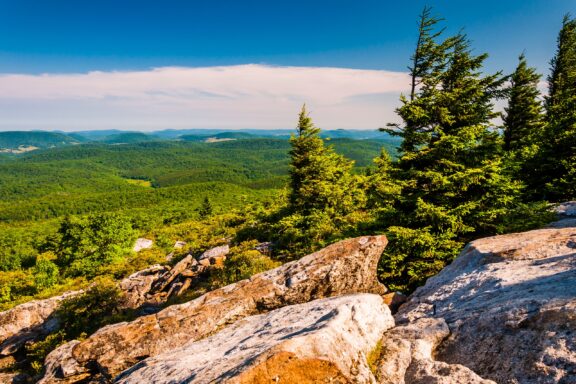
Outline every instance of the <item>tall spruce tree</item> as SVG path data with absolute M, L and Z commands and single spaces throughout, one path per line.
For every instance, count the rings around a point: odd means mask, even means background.
M 419 17 L 418 28 L 418 36 L 415 50 L 410 59 L 412 64 L 408 67 L 411 80 L 409 97 L 401 95 L 402 104 L 413 103 L 415 108 L 431 94 L 422 93 L 423 89 L 433 91 L 440 81 L 439 77 L 446 65 L 446 61 L 441 59 L 445 56 L 446 50 L 452 43 L 451 38 L 443 42 L 438 41 L 444 30 L 435 31 L 435 27 L 442 19 L 432 16 L 431 7 L 425 7 Z M 412 151 L 425 140 L 426 136 L 429 132 L 424 128 L 426 124 L 426 114 L 414 114 L 406 117 L 400 135 L 397 129 L 380 129 L 394 135 L 399 135 L 403 138 L 399 150 L 407 152 Z M 388 124 L 389 127 L 398 128 L 395 124 Z
M 357 207 L 364 205 L 364 193 L 359 187 L 359 181 L 351 172 L 353 162 L 336 153 L 331 146 L 326 146 L 320 135 L 320 129 L 315 127 L 304 106 L 300 112 L 296 136 L 292 136 L 290 140 L 292 148 L 290 152 L 290 188 L 288 205 L 285 214 L 280 214 L 275 223 L 276 240 L 278 244 L 278 248 L 292 258 L 306 253 L 346 235 L 355 228 L 355 220 L 352 216 Z
M 559 34 L 556 54 L 551 63 L 551 73 L 548 78 L 549 88 L 549 94 L 546 99 L 546 111 L 548 123 L 546 129 L 539 161 L 540 166 L 539 171 L 540 177 L 532 187 L 544 191 L 544 197 L 553 201 L 558 201 L 576 198 L 576 20 L 567 15 L 564 19 L 562 28 Z
M 392 289 L 411 290 L 438 271 L 457 254 L 464 242 L 475 236 L 497 232 L 499 226 L 519 192 L 520 185 L 512 181 L 502 170 L 498 133 L 491 128 L 491 120 L 499 115 L 493 108 L 494 99 L 503 96 L 504 77 L 499 73 L 487 76 L 482 74 L 482 66 L 487 54 L 473 55 L 467 37 L 462 34 L 438 42 L 440 34 L 430 34 L 432 41 L 427 44 L 435 47 L 426 65 L 434 70 L 418 72 L 419 85 L 413 98 L 402 97 L 402 106 L 396 111 L 404 123 L 396 128 L 395 133 L 411 143 L 401 146 L 401 156 L 397 164 L 399 181 L 403 187 L 401 196 L 395 203 L 398 214 L 388 229 L 390 243 L 381 262 L 381 276 Z
M 525 55 L 521 54 L 519 58 L 519 63 L 514 73 L 511 75 L 508 99 L 508 105 L 505 109 L 504 124 L 504 147 L 505 151 L 518 153 L 525 152 L 534 152 L 538 145 L 542 137 L 542 132 L 544 124 L 542 106 L 539 98 L 540 94 L 537 87 L 541 76 L 537 73 L 535 68 L 528 67 Z
M 320 129 L 315 127 L 304 106 L 303 106 L 299 116 L 299 120 L 296 135 L 291 137 L 290 142 L 292 147 L 290 153 L 290 211 L 309 216 L 313 211 L 328 211 L 334 214 L 345 215 L 354 209 L 354 196 L 353 179 L 351 173 L 353 162 L 334 152 L 332 148 L 324 145 L 324 141 L 319 135 Z

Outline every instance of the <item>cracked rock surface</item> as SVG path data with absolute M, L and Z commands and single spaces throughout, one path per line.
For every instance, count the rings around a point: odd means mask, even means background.
M 289 306 L 260 315 L 253 316 L 239 321 L 213 336 L 147 359 L 121 374 L 115 382 L 125 384 L 150 383 L 193 383 L 198 384 L 219 382 L 234 383 L 304 383 L 319 382 L 373 383 L 374 379 L 366 360 L 366 356 L 385 330 L 393 327 L 394 321 L 389 310 L 380 296 L 371 294 L 357 294 L 317 300 L 307 303 Z
M 576 227 L 550 228 L 486 238 L 471 242 L 454 262 L 416 291 L 395 316 L 398 326 L 396 333 L 405 326 L 426 328 L 425 321 L 445 321 L 450 332 L 433 352 L 437 361 L 465 366 L 480 376 L 498 383 L 576 383 Z
M 367 236 L 338 242 L 306 257 L 231 285 L 215 290 L 187 303 L 172 306 L 152 315 L 143 316 L 131 322 L 107 326 L 72 347 L 62 347 L 52 352 L 46 359 L 46 373 L 41 383 L 84 381 L 86 370 L 109 379 L 143 359 L 170 351 L 210 335 L 243 318 L 289 305 L 305 303 L 316 299 L 360 292 L 383 294 L 387 289 L 376 280 L 376 265 L 387 243 L 386 236 Z M 75 369 L 63 369 L 59 361 L 66 362 L 66 366 Z

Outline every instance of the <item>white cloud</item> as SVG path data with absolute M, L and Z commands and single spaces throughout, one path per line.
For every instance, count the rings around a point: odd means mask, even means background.
M 183 67 L 164 67 L 145 71 L 93 72 L 82 74 L 48 74 L 38 75 L 8 74 L 0 75 L 0 129 L 57 129 L 70 130 L 115 128 L 148 130 L 170 128 L 289 128 L 294 126 L 300 106 L 306 102 L 317 125 L 324 129 L 341 128 L 374 129 L 396 119 L 394 113 L 399 94 L 408 88 L 409 80 L 407 74 L 398 72 L 316 67 L 285 67 L 249 64 L 234 66 L 187 68 Z

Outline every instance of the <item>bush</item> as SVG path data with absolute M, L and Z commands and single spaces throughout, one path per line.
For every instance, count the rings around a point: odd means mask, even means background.
M 66 342 L 66 336 L 63 330 L 49 335 L 43 340 L 26 345 L 26 354 L 29 361 L 30 367 L 35 374 L 41 373 L 46 356 L 55 349 Z
M 422 284 L 430 277 L 436 274 L 448 263 L 454 259 L 462 248 L 463 243 L 454 240 L 453 236 L 433 234 L 427 229 L 413 229 L 402 227 L 390 227 L 387 232 L 389 243 L 381 257 L 378 269 L 378 275 L 381 281 L 392 291 L 398 291 L 409 293 Z
M 245 279 L 249 278 L 254 275 L 277 267 L 282 264 L 262 254 L 253 248 L 257 243 L 256 241 L 242 242 L 239 246 L 232 248 L 224 264 L 223 268 L 214 272 L 212 278 L 212 283 L 214 287 L 223 286 Z
M 35 291 L 33 277 L 30 273 L 23 271 L 13 271 L 11 272 L 0 272 L 0 304 L 5 303 L 9 303 L 17 297 L 22 296 L 34 295 Z M 4 308 L 4 306 L 0 306 L 0 308 Z
M 59 276 L 59 270 L 57 266 L 52 260 L 56 260 L 56 255 L 52 252 L 46 252 L 37 256 L 36 263 L 33 269 L 34 279 L 35 285 L 37 290 L 41 291 L 52 286 L 57 283 Z
M 95 283 L 84 293 L 67 299 L 63 301 L 56 313 L 61 323 L 61 327 L 64 331 L 68 340 L 79 338 L 86 334 L 90 334 L 105 325 L 122 320 L 122 313 L 121 309 L 123 301 L 123 294 L 114 281 L 108 278 L 97 278 Z
M 89 216 L 85 219 L 65 217 L 56 236 L 49 239 L 43 248 L 48 251 L 52 251 L 58 256 L 57 263 L 66 274 L 72 276 L 84 276 L 93 277 L 97 274 L 99 267 L 110 263 L 117 262 L 130 253 L 136 237 L 136 233 L 129 218 L 115 213 L 108 213 Z

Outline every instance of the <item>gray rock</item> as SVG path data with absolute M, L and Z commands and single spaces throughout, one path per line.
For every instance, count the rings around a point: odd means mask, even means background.
M 394 325 L 394 321 L 387 307 L 378 295 L 360 294 L 318 300 L 303 304 L 289 306 L 261 315 L 246 318 L 210 337 L 145 360 L 123 373 L 116 381 L 123 384 L 142 383 L 211 383 L 216 382 L 239 383 L 275 383 L 336 382 L 373 383 L 374 379 L 365 357 L 377 343 L 382 333 Z
M 556 210 L 561 217 L 571 217 L 576 218 L 576 201 L 569 201 L 559 204 L 556 208 Z
M 439 345 L 450 333 L 448 326 L 443 319 L 427 318 L 421 318 L 409 324 L 397 327 L 387 332 L 381 342 L 381 348 L 376 376 L 380 384 L 426 384 L 430 383 L 447 384 L 457 384 L 461 383 L 476 384 L 494 384 L 493 381 L 483 379 L 467 367 L 457 364 L 449 364 L 440 361 L 436 361 L 433 355 Z
M 206 251 L 199 256 L 197 260 L 200 264 L 204 266 L 208 266 L 218 264 L 222 264 L 226 257 L 230 251 L 230 248 L 228 244 L 216 247 L 215 247 Z
M 183 247 L 187 245 L 188 244 L 184 241 L 176 241 L 173 247 L 175 249 L 182 249 Z
M 463 365 L 482 377 L 500 383 L 576 383 L 576 339 L 574 335 L 576 328 L 576 228 L 545 229 L 480 239 L 469 244 L 455 261 L 417 290 L 401 308 L 396 316 L 397 324 L 415 324 L 418 319 L 445 319 L 451 333 L 434 351 L 435 358 L 446 363 Z
M 153 315 L 141 317 L 131 322 L 111 325 L 103 328 L 68 350 L 71 358 L 77 361 L 79 367 L 97 366 L 100 371 L 112 376 L 131 366 L 146 357 L 155 356 L 183 346 L 190 342 L 201 339 L 241 319 L 261 312 L 322 298 L 360 292 L 385 293 L 386 289 L 376 279 L 376 266 L 388 240 L 383 236 L 373 236 L 346 240 L 332 245 L 320 251 L 267 272 L 211 292 L 189 302 L 169 307 Z M 58 367 L 55 363 L 46 372 L 45 383 L 56 382 Z M 71 381 L 76 372 L 71 372 L 69 376 Z
M 142 250 L 152 248 L 153 244 L 153 240 L 148 239 L 144 238 L 138 238 L 135 243 L 133 250 L 135 252 L 139 252 Z
M 126 305 L 130 308 L 137 308 L 144 304 L 156 303 L 159 301 L 154 297 L 153 287 L 170 268 L 156 264 L 150 267 L 135 273 L 122 280 L 119 284 L 120 289 L 124 292 L 126 299 Z
M 48 299 L 31 301 L 17 306 L 9 310 L 0 313 L 0 356 L 7 356 L 16 352 L 27 342 L 54 331 L 59 328 L 59 322 L 53 315 L 60 304 L 62 300 L 75 296 L 84 291 L 73 291 L 54 297 Z
M 74 373 L 76 381 L 79 381 L 91 376 L 87 369 L 79 365 L 76 360 L 70 357 L 72 349 L 78 345 L 80 342 L 75 340 L 58 347 L 47 356 L 45 362 L 45 368 L 54 374 L 53 378 L 56 380 L 62 379 Z M 46 382 L 40 379 L 39 384 Z

